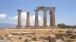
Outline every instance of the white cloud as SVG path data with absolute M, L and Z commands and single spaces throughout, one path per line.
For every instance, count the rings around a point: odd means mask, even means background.
M 27 13 L 26 12 L 22 12 L 21 15 L 22 19 L 26 19 Z M 15 17 L 9 17 L 10 19 L 17 20 L 18 18 L 18 16 L 13 16 Z
M 21 19 L 26 19 L 27 15 L 27 12 L 22 12 L 21 17 L 23 18 Z
M 26 23 L 27 12 L 22 12 L 21 16 L 22 18 L 22 24 L 25 25 Z M 33 26 L 35 25 L 35 15 L 30 15 L 30 25 Z M 13 16 L 15 17 L 10 17 L 8 18 L 12 19 L 13 23 L 17 23 L 18 16 Z M 39 15 L 38 14 L 39 20 L 39 25 L 42 26 L 43 24 L 43 18 Z M 49 22 L 47 21 L 48 26 L 49 24 Z
M 9 17 L 9 19 L 16 20 L 18 19 L 18 16 L 14 16 L 16 17 Z
M 0 14 L 0 18 L 4 18 L 8 16 L 5 14 Z

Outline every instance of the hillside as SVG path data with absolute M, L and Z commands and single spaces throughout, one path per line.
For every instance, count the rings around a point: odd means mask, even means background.
M 11 28 L 15 28 L 17 26 L 15 24 L 5 23 L 0 23 L 0 29 L 4 29 Z

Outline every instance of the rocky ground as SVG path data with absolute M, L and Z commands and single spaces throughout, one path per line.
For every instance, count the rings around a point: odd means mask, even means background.
M 76 38 L 75 38 L 70 35 L 67 34 L 75 34 L 72 36 L 75 36 L 76 30 L 76 29 L 6 29 L 4 30 L 0 30 L 0 42 L 76 42 Z M 66 31 L 67 31 L 67 32 L 66 33 Z M 68 33 L 68 31 L 69 31 L 69 32 Z M 71 33 L 71 31 L 72 31 L 72 32 Z M 72 40 L 72 38 L 73 38 L 73 39 Z

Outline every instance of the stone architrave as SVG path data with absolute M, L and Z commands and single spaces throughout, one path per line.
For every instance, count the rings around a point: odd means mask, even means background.
M 22 10 L 20 9 L 16 10 L 18 11 L 18 23 L 17 28 L 22 28 L 22 24 L 21 15 Z

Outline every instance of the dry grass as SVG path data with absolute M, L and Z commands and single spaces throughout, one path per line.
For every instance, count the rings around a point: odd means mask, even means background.
M 70 29 L 6 29 L 4 30 L 0 30 L 0 35 L 3 34 L 11 34 L 13 32 L 31 32 L 36 33 L 40 35 L 40 34 L 43 35 L 49 35 L 52 34 L 50 35 L 54 34 L 53 35 L 57 33 L 61 33 L 60 32 L 64 33 L 68 30 L 72 30 Z M 76 31 L 76 29 L 73 30 Z

